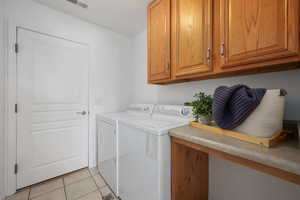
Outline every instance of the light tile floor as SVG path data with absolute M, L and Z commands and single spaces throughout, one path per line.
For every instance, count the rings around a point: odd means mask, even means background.
M 5 199 L 9 200 L 117 200 L 117 199 L 112 192 L 105 182 L 96 167 L 93 169 L 83 169 L 60 177 L 35 185 L 26 188 L 19 191 L 14 195 Z

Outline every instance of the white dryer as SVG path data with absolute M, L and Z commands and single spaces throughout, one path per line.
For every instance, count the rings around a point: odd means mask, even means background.
M 97 114 L 97 130 L 98 164 L 98 168 L 103 177 L 107 183 L 111 188 L 116 195 L 119 196 L 118 187 L 118 174 L 117 176 L 118 170 L 117 168 L 118 164 L 118 157 L 117 153 L 118 153 L 117 147 L 118 135 L 118 121 L 121 119 L 126 121 L 127 120 L 142 119 L 146 119 L 150 118 L 153 111 L 153 105 L 147 104 L 133 104 L 135 105 L 130 105 L 126 111 L 114 113 L 102 114 Z
M 122 120 L 119 121 L 118 157 L 119 163 L 118 173 L 119 179 L 119 195 L 122 200 L 171 200 L 171 151 L 170 138 L 168 134 L 169 129 L 185 125 L 192 119 L 191 107 L 160 105 L 155 107 L 152 117 L 148 119 Z

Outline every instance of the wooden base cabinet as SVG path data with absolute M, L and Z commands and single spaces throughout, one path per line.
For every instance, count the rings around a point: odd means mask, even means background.
M 163 84 L 225 77 L 259 73 L 279 71 L 294 69 L 300 69 L 300 4 L 299 0 L 155 0 L 148 6 L 148 79 L 149 83 L 158 84 Z

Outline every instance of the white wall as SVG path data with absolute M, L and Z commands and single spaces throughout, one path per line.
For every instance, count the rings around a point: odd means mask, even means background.
M 3 184 L 4 176 L 4 145 L 2 144 L 1 143 L 4 139 L 4 104 L 3 106 L 4 100 L 4 0 L 0 0 L 0 199 L 4 196 L 4 182 Z
M 252 87 L 275 88 L 285 88 L 288 92 L 286 107 L 286 119 L 296 119 L 300 120 L 300 70 L 256 75 L 201 81 L 186 83 L 163 86 L 146 85 L 147 69 L 146 57 L 147 53 L 146 44 L 146 30 L 135 38 L 133 42 L 133 57 L 134 61 L 133 66 L 132 81 L 133 85 L 132 102 L 147 103 L 174 104 L 181 104 L 192 99 L 193 94 L 199 91 L 203 91 L 207 93 L 212 94 L 215 88 L 221 85 L 246 84 Z M 300 195 L 300 191 L 299 186 L 245 167 L 240 166 L 211 156 L 210 161 L 210 200 L 264 200 L 268 199 L 277 200 L 292 200 L 299 199 Z
M 131 98 L 132 102 L 137 103 L 155 103 L 157 102 L 158 90 L 158 86 L 154 85 L 147 84 L 147 45 L 146 32 L 144 31 L 143 33 L 136 36 L 133 40 L 133 51 L 132 49 L 133 56 L 132 67 L 133 65 L 132 74 L 132 94 Z
M 130 92 L 128 77 L 128 69 L 131 59 L 130 55 L 131 51 L 131 40 L 121 35 L 71 16 L 62 13 L 39 4 L 31 0 L 5 0 L 7 4 L 7 14 L 5 19 L 11 27 L 14 24 L 27 28 L 76 41 L 83 43 L 88 44 L 90 49 L 89 61 L 91 74 L 90 82 L 91 88 L 91 97 L 90 101 L 91 105 L 91 128 L 94 135 L 90 144 L 91 149 L 95 148 L 95 113 L 112 111 L 124 108 L 128 105 Z M 4 147 L 3 142 L 0 137 L 0 148 Z M 91 166 L 94 166 L 96 163 L 92 161 Z M 96 155 L 92 155 L 92 158 L 96 158 Z M 0 182 L 4 179 L 0 178 Z
M 294 184 L 283 180 L 276 177 L 259 172 L 255 170 L 240 166 L 238 164 L 211 156 L 209 162 L 210 166 L 209 167 L 209 182 L 210 180 L 209 189 L 209 199 L 212 200 L 298 200 L 300 196 L 300 190 L 299 185 Z

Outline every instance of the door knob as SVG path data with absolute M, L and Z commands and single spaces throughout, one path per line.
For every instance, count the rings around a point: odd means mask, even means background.
M 81 111 L 83 112 L 76 112 L 76 114 L 85 115 L 88 113 L 85 111 Z

